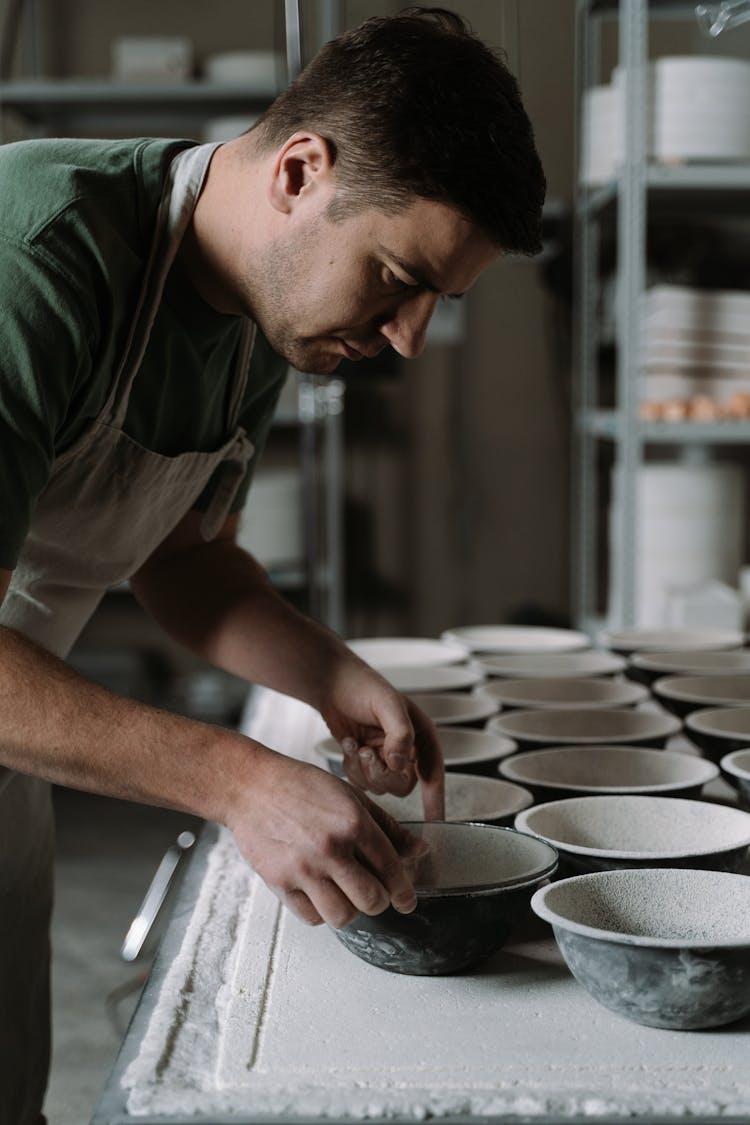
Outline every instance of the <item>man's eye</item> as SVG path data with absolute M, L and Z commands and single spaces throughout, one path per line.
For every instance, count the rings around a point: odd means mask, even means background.
M 404 289 L 409 288 L 408 283 L 398 276 L 388 267 L 384 267 L 383 275 L 386 286 L 392 289 Z

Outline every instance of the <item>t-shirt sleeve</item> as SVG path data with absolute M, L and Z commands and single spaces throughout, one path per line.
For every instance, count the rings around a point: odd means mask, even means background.
M 78 388 L 82 387 L 91 368 L 90 333 L 85 315 L 71 282 L 46 259 L 43 251 L 0 237 L 0 420 L 0 568 L 14 569 L 30 524 L 36 501 L 46 484 Z

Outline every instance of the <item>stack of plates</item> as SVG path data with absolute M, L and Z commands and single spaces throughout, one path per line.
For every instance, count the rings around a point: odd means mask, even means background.
M 750 293 L 742 291 L 715 291 L 660 284 L 648 290 L 644 296 L 641 398 L 649 403 L 672 408 L 671 416 L 678 420 L 684 416 L 709 420 L 713 418 L 750 418 Z
M 663 162 L 750 160 L 750 63 L 735 58 L 704 56 L 662 57 L 648 66 L 646 151 L 650 158 Z M 593 87 L 585 91 L 582 118 L 581 180 L 590 185 L 604 182 L 613 176 L 623 160 L 624 72 L 616 67 L 611 85 Z

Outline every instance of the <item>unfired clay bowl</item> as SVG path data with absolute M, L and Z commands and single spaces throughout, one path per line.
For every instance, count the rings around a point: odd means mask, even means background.
M 565 746 L 515 754 L 499 763 L 498 770 L 503 777 L 530 790 L 536 802 L 545 802 L 574 796 L 614 794 L 697 797 L 704 785 L 719 776 L 718 766 L 698 756 L 654 748 L 605 746 Z
M 744 707 L 712 708 L 695 711 L 686 717 L 684 724 L 685 733 L 701 750 L 709 759 L 717 763 L 727 754 L 750 745 L 750 706 Z
M 680 867 L 703 868 L 718 871 L 737 871 L 745 859 L 750 842 L 750 813 L 728 806 L 678 798 L 630 796 L 617 795 L 570 798 L 535 806 L 519 813 L 514 822 L 517 829 L 537 835 L 555 847 L 560 855 L 559 873 L 565 875 L 633 867 Z
M 518 679 L 544 677 L 568 678 L 612 676 L 624 670 L 626 665 L 624 658 L 613 653 L 599 650 L 586 650 L 581 652 L 554 653 L 482 654 L 476 657 L 476 663 L 488 676 Z
M 558 862 L 555 850 L 542 840 L 505 828 L 483 824 L 437 822 L 409 823 L 410 832 L 429 841 L 431 851 L 417 863 L 414 879 L 418 905 L 411 914 L 401 914 L 390 907 L 378 916 L 358 915 L 351 924 L 334 931 L 341 942 L 355 955 L 381 969 L 411 975 L 441 975 L 463 971 L 493 955 L 504 944 L 515 924 L 528 914 L 529 897 L 554 871 Z
M 750 651 L 746 649 L 732 649 L 734 650 L 698 651 L 637 652 L 631 655 L 627 663 L 626 674 L 630 679 L 650 686 L 655 680 L 668 675 L 697 675 L 702 676 L 750 673 Z
M 594 710 L 631 707 L 643 702 L 649 698 L 648 690 L 643 686 L 621 680 L 601 678 L 540 678 L 496 679 L 473 690 L 476 696 L 491 699 L 502 706 L 503 711 L 519 709 L 537 709 Z
M 739 801 L 746 809 L 750 809 L 750 747 L 734 751 L 724 756 L 719 763 L 720 770 L 726 780 L 737 790 Z
M 445 820 L 452 822 L 470 821 L 507 826 L 512 825 L 514 815 L 533 804 L 532 794 L 522 786 L 496 778 L 448 771 L 445 778 Z M 421 793 L 418 787 L 405 797 L 397 797 L 390 794 L 380 795 L 368 795 L 398 821 L 423 821 L 423 814 Z
M 446 770 L 464 773 L 474 773 L 497 777 L 497 764 L 502 758 L 516 752 L 517 746 L 515 742 L 494 732 L 460 727 L 440 727 L 438 733 Z M 316 754 L 322 758 L 330 772 L 344 778 L 343 753 L 340 744 L 333 738 L 325 738 L 316 743 L 313 748 Z
M 476 725 L 480 727 L 499 710 L 499 704 L 495 700 L 475 695 L 456 692 L 427 692 L 417 694 L 409 698 L 438 726 L 460 725 L 465 726 Z
M 750 878 L 744 875 L 684 869 L 645 868 L 602 872 L 570 877 L 536 891 L 530 903 L 538 916 L 551 924 L 561 953 L 574 976 L 600 1004 L 621 1016 L 647 1026 L 680 1030 L 707 1028 L 731 1023 L 750 1013 Z
M 513 739 L 521 749 L 534 749 L 560 745 L 610 744 L 663 746 L 668 737 L 681 731 L 681 723 L 675 717 L 654 711 L 621 709 L 581 710 L 522 710 L 499 714 L 487 722 L 487 729 Z
M 651 690 L 662 705 L 678 717 L 683 718 L 697 710 L 714 707 L 733 707 L 750 705 L 750 674 L 730 675 L 715 675 L 705 676 L 667 676 L 655 680 Z

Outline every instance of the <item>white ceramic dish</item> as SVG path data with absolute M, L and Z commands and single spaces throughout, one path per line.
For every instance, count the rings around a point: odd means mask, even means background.
M 517 829 L 540 837 L 556 848 L 568 867 L 578 873 L 629 866 L 644 865 L 655 867 L 685 866 L 704 867 L 714 870 L 738 870 L 750 845 L 750 813 L 732 807 L 681 798 L 632 795 L 599 796 L 588 795 L 538 804 L 519 813 L 513 822 Z
M 718 766 L 696 755 L 643 747 L 601 745 L 597 746 L 564 746 L 518 753 L 498 764 L 499 772 L 506 779 L 529 788 L 538 800 L 544 801 L 576 795 L 649 795 L 698 796 L 703 786 L 719 776 Z
M 619 709 L 584 710 L 525 710 L 502 713 L 489 720 L 487 729 L 513 739 L 523 750 L 566 745 L 588 745 L 613 744 L 655 746 L 663 745 L 667 738 L 681 731 L 681 723 L 676 717 L 656 711 Z
M 384 666 L 379 668 L 380 673 L 399 691 L 411 694 L 426 692 L 445 692 L 467 690 L 485 682 L 485 677 L 481 669 L 475 665 L 457 665 L 420 665 L 401 667 L 392 667 Z
M 639 651 L 656 650 L 662 651 L 677 650 L 691 650 L 696 651 L 740 648 L 744 643 L 745 635 L 742 631 L 708 628 L 696 629 L 649 629 L 633 628 L 629 629 L 603 631 L 599 639 L 603 646 L 617 652 L 627 654 Z
M 447 692 L 439 693 L 424 692 L 409 698 L 438 726 L 482 723 L 497 713 L 499 705 L 496 700 L 471 694 L 451 693 Z
M 395 637 L 385 638 L 359 638 L 350 640 L 346 643 L 353 651 L 369 664 L 377 669 L 384 668 L 408 667 L 432 665 L 437 666 L 456 664 L 466 661 L 469 651 L 466 645 L 460 643 L 429 638 Z
M 485 730 L 448 726 L 439 728 L 438 733 L 446 770 L 496 775 L 498 762 L 516 751 L 517 747 L 513 740 Z M 331 772 L 343 777 L 343 752 L 338 742 L 332 736 L 316 742 L 313 748 L 316 754 L 323 759 Z
M 445 641 L 462 644 L 475 653 L 501 653 L 570 652 L 588 648 L 590 644 L 588 636 L 575 630 L 534 626 L 493 625 L 477 625 L 452 628 L 443 632 L 440 637 Z
M 628 674 L 649 683 L 663 676 L 672 675 L 700 676 L 750 673 L 750 652 L 746 649 L 697 652 L 695 650 L 667 652 L 661 651 L 633 653 L 628 662 Z
M 469 821 L 505 825 L 509 825 L 516 814 L 531 805 L 533 800 L 532 794 L 522 786 L 493 777 L 455 772 L 448 772 L 445 777 L 446 821 Z M 370 795 L 372 799 L 397 820 L 408 821 L 424 820 L 421 793 L 418 787 L 403 799 L 392 795 Z
M 474 663 L 489 676 L 516 679 L 545 677 L 568 678 L 582 678 L 612 676 L 624 670 L 626 666 L 625 658 L 610 652 L 598 650 L 586 650 L 574 652 L 497 654 L 481 654 Z
M 532 679 L 498 679 L 473 689 L 476 697 L 493 699 L 505 709 L 555 709 L 584 710 L 630 707 L 646 701 L 649 697 L 649 691 L 643 686 L 629 682 L 602 678 L 539 678 Z

